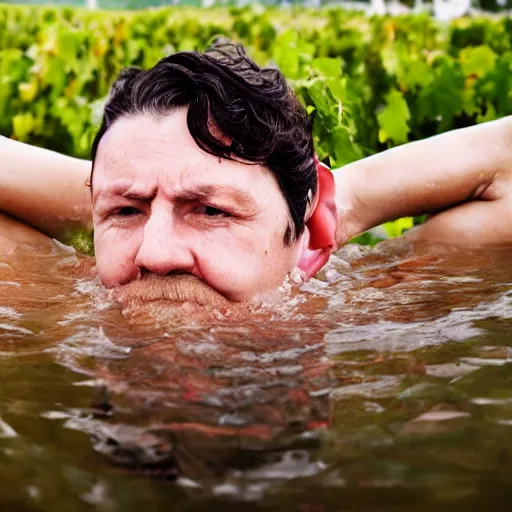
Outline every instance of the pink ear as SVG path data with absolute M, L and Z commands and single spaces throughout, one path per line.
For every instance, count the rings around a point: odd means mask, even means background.
M 319 162 L 315 155 L 316 168 L 318 176 L 317 205 L 312 215 L 306 224 L 303 250 L 298 265 L 305 273 L 307 279 L 314 275 L 324 266 L 336 244 L 337 212 L 335 198 L 335 183 L 333 175 L 327 166 Z

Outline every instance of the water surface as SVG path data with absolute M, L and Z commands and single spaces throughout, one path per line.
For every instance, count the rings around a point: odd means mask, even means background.
M 371 250 L 353 245 L 341 249 L 317 278 L 287 291 L 279 303 L 258 308 L 246 315 L 218 314 L 207 323 L 197 315 L 169 314 L 161 307 L 123 309 L 113 303 L 95 278 L 93 261 L 62 246 L 19 247 L 0 260 L 0 508 L 4 510 L 151 511 L 163 510 L 295 510 L 307 512 L 350 510 L 508 510 L 512 492 L 512 266 L 507 249 L 469 251 L 447 247 L 411 247 L 403 241 L 389 241 Z

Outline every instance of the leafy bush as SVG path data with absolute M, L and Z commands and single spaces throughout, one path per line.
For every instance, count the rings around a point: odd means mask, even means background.
M 386 148 L 460 127 L 512 114 L 512 19 L 460 19 L 448 26 L 439 24 L 427 15 L 367 18 L 363 14 L 336 9 L 312 10 L 297 8 L 290 11 L 268 8 L 197 9 L 175 8 L 143 11 L 93 12 L 72 8 L 25 7 L 0 5 L 0 134 L 76 156 L 87 157 L 109 86 L 124 66 L 150 67 L 165 55 L 178 50 L 204 49 L 215 35 L 225 35 L 243 43 L 259 64 L 279 66 L 306 106 L 313 119 L 313 132 L 319 157 L 337 167 Z M 396 226 L 388 230 L 394 234 L 401 230 Z

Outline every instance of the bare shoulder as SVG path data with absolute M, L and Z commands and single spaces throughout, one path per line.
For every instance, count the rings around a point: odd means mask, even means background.
M 11 256 L 18 248 L 30 246 L 35 248 L 50 249 L 55 244 L 50 238 L 39 231 L 7 215 L 0 213 L 0 256 Z

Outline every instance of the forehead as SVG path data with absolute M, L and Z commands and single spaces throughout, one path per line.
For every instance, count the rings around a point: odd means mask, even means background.
M 219 158 L 207 153 L 197 146 L 188 129 L 186 119 L 187 109 L 180 109 L 162 118 L 156 118 L 149 114 L 141 114 L 118 119 L 103 137 L 99 145 L 93 173 L 93 190 L 95 196 L 102 194 L 105 190 L 115 185 L 140 183 L 149 186 L 160 184 L 176 187 L 180 185 L 187 187 L 195 185 L 226 185 L 235 186 L 255 194 L 264 190 L 268 193 L 279 193 L 278 184 L 272 173 L 262 166 L 241 163 Z

